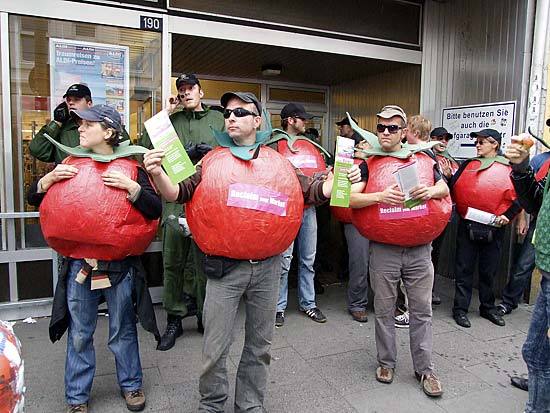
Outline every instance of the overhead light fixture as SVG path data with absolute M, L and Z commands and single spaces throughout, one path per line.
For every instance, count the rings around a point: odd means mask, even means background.
M 282 66 L 279 64 L 264 64 L 266 65 L 262 65 L 261 70 L 263 76 L 277 76 L 281 74 L 282 70 Z

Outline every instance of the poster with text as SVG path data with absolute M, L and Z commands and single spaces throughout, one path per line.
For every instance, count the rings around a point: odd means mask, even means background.
M 475 157 L 477 154 L 475 143 L 476 139 L 470 136 L 470 132 L 478 132 L 484 129 L 494 129 L 501 133 L 502 137 L 501 147 L 502 151 L 510 141 L 511 137 L 514 133 L 516 105 L 515 101 L 503 102 L 445 108 L 442 111 L 442 125 L 453 135 L 453 139 L 448 143 L 448 151 L 454 157 L 463 159 Z
M 80 83 L 87 85 L 91 89 L 93 105 L 105 104 L 114 108 L 120 113 L 123 124 L 128 132 L 129 108 L 129 49 L 125 46 L 51 38 L 49 43 L 50 63 L 50 86 L 52 118 L 53 111 L 58 104 L 63 101 L 63 96 L 70 85 Z

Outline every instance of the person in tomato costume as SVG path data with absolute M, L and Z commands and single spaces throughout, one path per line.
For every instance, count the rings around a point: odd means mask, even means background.
M 55 294 L 50 325 L 50 338 L 53 342 L 59 339 L 68 328 L 67 351 L 65 369 L 65 392 L 69 413 L 84 413 L 88 411 L 88 403 L 96 366 L 93 336 L 97 321 L 98 304 L 106 300 L 109 312 L 109 337 L 108 346 L 115 356 L 118 384 L 128 410 L 141 411 L 145 406 L 145 395 L 143 391 L 143 375 L 140 360 L 136 324 L 136 312 L 144 328 L 153 333 L 158 342 L 160 337 L 157 327 L 151 300 L 145 281 L 144 271 L 138 256 L 131 256 L 109 260 L 102 258 L 106 254 L 116 256 L 116 248 L 98 249 L 100 255 L 94 257 L 86 238 L 92 238 L 97 227 L 89 227 L 79 221 L 89 211 L 63 211 L 73 216 L 74 225 L 84 228 L 81 234 L 83 249 L 78 250 L 78 243 L 69 242 L 70 250 L 63 253 L 72 255 L 63 258 Z M 41 207 L 41 221 L 50 215 L 48 209 L 54 209 L 56 214 L 61 213 L 61 206 L 48 202 L 48 196 L 54 196 L 61 187 L 78 194 L 84 200 L 92 198 L 90 182 L 99 182 L 106 186 L 96 190 L 113 199 L 97 200 L 92 204 L 82 203 L 81 208 L 90 208 L 94 216 L 105 215 L 104 225 L 108 226 L 113 219 L 108 215 L 117 211 L 108 210 L 123 191 L 123 203 L 131 203 L 130 212 L 125 212 L 127 218 L 134 213 L 143 216 L 142 225 L 143 231 L 151 232 L 145 226 L 151 227 L 154 236 L 162 208 L 161 201 L 150 182 L 147 173 L 134 161 L 118 158 L 119 138 L 122 131 L 121 117 L 117 111 L 107 105 L 97 105 L 88 109 L 71 112 L 80 132 L 80 146 L 75 148 L 57 146 L 75 157 L 69 157 L 33 185 L 28 196 L 29 203 Z M 120 144 L 120 151 L 138 153 L 140 147 Z M 116 227 L 106 243 L 117 238 Z M 110 164 L 115 165 L 99 176 L 101 168 L 109 168 Z M 100 165 L 94 166 L 94 157 L 101 160 Z M 131 168 L 134 179 L 126 175 Z M 45 220 L 43 226 L 52 227 Z M 132 247 L 120 245 L 120 249 Z
M 0 320 L 0 413 L 24 413 L 25 396 L 24 373 L 24 362 L 22 358 L 20 341 L 13 332 L 12 323 L 4 322 Z
M 317 249 L 317 220 L 315 207 L 309 206 L 304 209 L 300 229 L 295 240 L 282 255 L 282 269 L 276 315 L 275 327 L 282 327 L 284 323 L 288 297 L 288 274 L 290 269 L 293 253 L 296 246 L 298 253 L 298 299 L 299 309 L 313 321 L 321 323 L 326 322 L 326 317 L 317 306 L 315 299 L 315 288 L 314 284 L 315 272 L 314 265 Z M 270 141 L 273 147 L 306 175 L 311 177 L 317 174 L 326 172 L 326 164 L 320 152 L 320 146 L 299 134 L 304 134 L 306 127 L 306 121 L 314 118 L 314 116 L 306 112 L 302 104 L 290 103 L 283 107 L 280 113 L 283 131 L 278 130 L 274 131 L 274 135 Z
M 453 310 L 453 318 L 459 326 L 469 328 L 471 324 L 467 314 L 472 294 L 475 266 L 478 259 L 480 316 L 499 326 L 505 326 L 505 321 L 496 309 L 493 282 L 499 266 L 504 234 L 504 226 L 508 225 L 521 210 L 512 184 L 509 178 L 511 170 L 508 160 L 499 154 L 502 136 L 499 132 L 493 129 L 485 129 L 478 132 L 472 132 L 471 137 L 475 139 L 477 157 L 464 162 L 453 176 L 450 182 L 453 200 L 460 218 L 457 233 L 455 267 L 455 292 Z M 467 219 L 466 215 L 469 208 L 475 208 L 495 215 L 495 225 L 487 225 Z
M 273 149 L 262 145 L 270 135 L 257 131 L 261 123 L 261 105 L 254 94 L 246 92 L 226 92 L 220 100 L 224 109 L 225 133 L 215 133 L 220 146 L 208 154 L 196 168 L 196 174 L 174 186 L 161 167 L 163 150 L 153 150 L 144 155 L 144 163 L 160 192 L 168 201 L 187 202 L 188 221 L 198 246 L 205 252 L 204 269 L 207 276 L 206 293 L 203 316 L 204 332 L 202 373 L 199 381 L 200 399 L 199 412 L 223 412 L 228 390 L 226 361 L 234 333 L 236 313 L 242 298 L 245 304 L 245 342 L 237 371 L 234 412 L 265 411 L 264 400 L 266 388 L 281 268 L 281 253 L 287 248 L 298 231 L 304 202 L 313 205 L 325 202 L 330 195 L 333 181 L 331 177 L 310 178 L 304 175 Z M 275 187 L 279 188 L 279 199 L 287 199 L 280 205 L 283 210 L 273 210 L 264 206 L 261 200 L 270 198 L 265 193 Z M 353 183 L 361 178 L 356 166 L 350 170 L 348 176 Z M 290 231 L 291 238 L 279 242 L 274 238 L 287 236 Z M 276 186 L 283 181 L 287 183 L 285 188 Z M 261 188 L 254 185 L 255 181 L 264 183 Z M 294 195 L 284 198 L 285 193 Z
M 431 297 L 434 275 L 430 256 L 432 240 L 442 231 L 450 214 L 451 206 L 448 187 L 442 178 L 436 163 L 431 157 L 422 151 L 429 148 L 433 144 L 421 143 L 414 145 L 402 143 L 407 118 L 403 109 L 395 105 L 387 105 L 377 115 L 377 136 L 371 142 L 372 149 L 363 151 L 371 155 L 361 166 L 363 182 L 352 186 L 351 205 L 353 209 L 353 221 L 361 233 L 370 240 L 369 274 L 374 293 L 375 325 L 375 335 L 379 366 L 376 370 L 376 379 L 385 384 L 393 381 L 397 355 L 394 318 L 399 281 L 403 281 L 407 293 L 410 317 L 410 344 L 415 376 L 421 382 L 423 391 L 429 396 L 436 397 L 443 393 L 440 381 L 435 374 L 432 359 L 432 318 Z M 416 164 L 420 184 L 410 189 L 409 196 L 420 203 L 416 207 L 404 208 L 405 196 L 396 183 L 393 173 L 399 168 L 411 163 L 411 158 Z

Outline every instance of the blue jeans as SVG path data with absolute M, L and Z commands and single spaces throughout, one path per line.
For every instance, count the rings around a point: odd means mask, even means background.
M 298 289 L 299 307 L 303 310 L 307 310 L 316 307 L 315 298 L 314 280 L 315 272 L 313 267 L 316 253 L 317 235 L 317 224 L 315 208 L 310 206 L 304 210 L 301 227 L 295 240 L 281 256 L 282 262 L 282 271 L 280 279 L 279 298 L 277 305 L 277 311 L 283 311 L 287 308 L 288 290 L 288 274 L 292 259 L 293 246 L 297 244 L 299 264 L 298 265 Z
M 70 317 L 68 332 L 65 372 L 65 387 L 67 404 L 80 404 L 88 402 L 95 371 L 95 352 L 93 342 L 93 335 L 96 327 L 98 306 L 102 295 L 107 303 L 109 314 L 109 333 L 108 346 L 115 356 L 117 377 L 120 388 L 125 392 L 142 388 L 142 374 L 137 337 L 136 320 L 132 299 L 133 281 L 133 269 L 116 285 L 105 289 L 95 290 L 90 289 L 91 279 L 89 275 L 83 284 L 79 284 L 75 280 L 76 275 L 82 267 L 83 260 L 71 260 L 67 280 L 67 298 Z
M 511 309 L 517 308 L 525 289 L 535 267 L 535 248 L 532 242 L 533 235 L 535 228 L 535 222 L 532 221 L 522 245 L 516 262 L 511 273 L 508 281 L 503 292 L 502 304 Z
M 541 289 L 536 301 L 526 341 L 523 346 L 522 350 L 522 354 L 528 368 L 528 382 L 529 398 L 525 410 L 526 413 L 537 413 L 550 412 L 550 338 L 548 334 L 550 327 L 550 273 L 542 271 Z

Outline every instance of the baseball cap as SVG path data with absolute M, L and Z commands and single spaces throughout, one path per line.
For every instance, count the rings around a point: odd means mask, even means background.
M 454 137 L 453 136 L 452 134 L 448 132 L 446 128 L 442 127 L 437 127 L 431 131 L 430 136 L 440 137 L 443 136 L 447 136 L 450 138 Z
M 338 122 L 335 122 L 335 123 L 337 126 L 350 125 L 350 122 L 347 116 Z M 352 116 L 352 120 L 357 124 L 358 124 L 358 121 L 354 118 Z
M 91 92 L 88 86 L 87 86 L 83 84 L 73 84 L 68 88 L 66 92 L 63 96 L 64 99 L 69 96 L 74 96 L 80 98 L 82 98 L 86 96 L 90 96 L 91 98 Z
M 501 134 L 497 131 L 493 129 L 484 129 L 478 132 L 474 132 L 470 133 L 471 138 L 476 138 L 477 136 L 486 137 L 490 137 L 492 138 L 500 144 L 502 138 Z
M 407 121 L 407 117 L 404 111 L 400 106 L 394 105 L 385 105 L 381 110 L 376 116 L 380 118 L 387 119 L 391 118 L 395 116 L 401 117 L 405 123 L 406 125 Z
M 193 74 L 186 74 L 184 73 L 179 76 L 176 80 L 176 88 L 179 89 L 181 85 L 185 85 L 184 84 L 193 86 L 194 85 L 199 85 L 200 88 L 200 82 L 197 77 Z
M 300 104 L 296 103 L 289 103 L 283 107 L 280 113 L 281 119 L 286 119 L 290 117 L 302 118 L 308 120 L 314 118 L 315 116 L 306 112 L 304 106 Z
M 71 111 L 71 115 L 78 118 L 89 121 L 96 122 L 105 122 L 109 127 L 114 129 L 119 132 L 123 131 L 122 130 L 121 118 L 118 111 L 111 107 L 106 105 L 95 105 L 88 109 L 80 110 L 75 110 Z
M 225 108 L 230 99 L 235 97 L 247 103 L 253 103 L 258 111 L 258 115 L 261 115 L 262 107 L 256 96 L 250 92 L 227 92 L 221 97 L 220 101 L 221 105 Z

